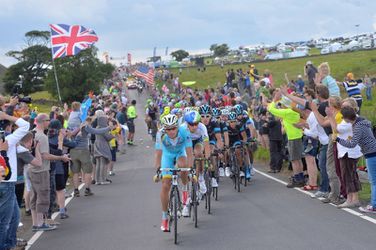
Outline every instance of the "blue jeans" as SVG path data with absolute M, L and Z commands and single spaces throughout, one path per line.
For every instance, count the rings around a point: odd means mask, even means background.
M 372 156 L 374 157 L 368 158 L 366 159 L 366 163 L 367 167 L 369 180 L 371 187 L 371 204 L 375 209 L 376 205 L 376 156 Z
M 9 249 L 16 246 L 17 239 L 16 238 L 16 234 L 19 222 L 19 210 L 16 197 L 15 190 L 15 182 L 0 182 L 0 250 Z
M 320 191 L 325 192 L 329 192 L 329 179 L 328 177 L 326 164 L 327 154 L 328 145 L 321 145 L 320 148 L 319 153 L 319 157 L 318 166 L 320 170 L 320 178 L 321 182 L 320 187 Z

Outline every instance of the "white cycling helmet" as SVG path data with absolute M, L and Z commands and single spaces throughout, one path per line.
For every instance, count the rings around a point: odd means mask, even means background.
M 177 116 L 172 114 L 169 114 L 163 117 L 162 118 L 161 122 L 164 128 L 170 128 L 177 127 L 178 125 L 178 118 Z

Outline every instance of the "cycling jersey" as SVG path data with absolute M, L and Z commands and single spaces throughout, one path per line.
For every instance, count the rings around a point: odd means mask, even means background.
M 244 127 L 240 124 L 237 124 L 235 128 L 231 128 L 230 124 L 229 126 L 228 124 L 228 130 L 229 140 L 230 146 L 234 146 L 235 144 L 240 143 L 240 142 L 242 138 L 240 133 L 244 131 Z
M 253 119 L 252 119 L 247 116 L 243 116 L 241 120 L 239 120 L 240 123 L 243 127 L 247 135 L 247 138 L 251 138 L 252 137 L 250 129 L 247 127 L 250 125 L 255 126 L 254 123 Z
M 161 167 L 162 172 L 162 176 L 171 176 L 171 171 L 163 171 L 163 169 L 168 168 L 175 168 L 175 164 L 178 158 L 187 156 L 186 152 L 186 148 L 192 147 L 192 143 L 190 133 L 187 128 L 180 126 L 178 129 L 178 134 L 174 139 L 170 138 L 163 130 L 158 131 L 156 138 L 155 150 L 162 150 Z
M 223 121 L 220 121 L 219 123 L 221 131 L 222 135 L 223 133 L 228 131 L 227 123 Z
M 217 139 L 215 135 L 221 133 L 221 129 L 219 123 L 212 119 L 208 124 L 209 125 L 205 125 L 207 129 L 208 134 L 210 143 L 213 144 L 215 144 Z
M 206 126 L 204 124 L 200 122 L 197 127 L 197 129 L 192 133 L 191 131 L 190 133 L 192 141 L 200 140 L 201 141 L 208 141 L 209 139 L 208 132 Z M 189 131 L 188 124 L 186 123 L 185 123 L 181 126 Z

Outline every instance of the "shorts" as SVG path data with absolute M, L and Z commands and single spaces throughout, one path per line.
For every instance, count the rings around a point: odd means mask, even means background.
M 111 147 L 111 154 L 112 158 L 111 161 L 116 162 L 116 154 L 117 148 L 115 147 Z
M 90 152 L 86 149 L 74 149 L 74 148 L 70 150 L 70 156 L 72 160 L 71 169 L 74 174 L 79 173 L 82 171 L 85 173 L 92 173 L 92 163 L 90 157 Z
M 303 151 L 303 143 L 301 138 L 297 139 L 291 140 L 288 140 L 288 144 L 289 158 L 290 161 L 301 160 Z
M 305 155 L 309 155 L 315 157 L 317 156 L 318 152 L 319 145 L 319 141 L 316 139 L 309 137 L 304 137 L 303 142 L 304 147 L 304 151 Z M 311 149 L 307 152 L 308 149 L 307 149 L 310 144 L 312 147 L 312 149 Z
M 134 120 L 132 119 L 127 121 L 127 125 L 129 130 L 129 133 L 135 133 L 135 129 Z
M 45 171 L 37 173 L 34 173 L 30 171 L 28 172 L 31 182 L 32 189 L 31 193 L 30 202 L 30 207 L 32 210 L 36 210 L 37 213 L 40 213 L 47 214 L 50 206 L 50 175 L 49 171 Z
M 200 144 L 203 145 L 203 141 L 201 137 L 200 139 L 194 140 L 192 140 L 192 148 L 194 149 L 196 144 Z
M 232 142 L 229 143 L 231 148 L 232 147 L 233 147 L 241 145 L 241 141 L 236 141 L 232 143 Z
M 59 191 L 65 189 L 66 185 L 65 177 L 64 174 L 56 174 L 55 177 L 56 186 L 56 190 Z
M 176 164 L 177 159 L 181 157 L 187 157 L 186 150 L 184 150 L 182 151 L 174 154 L 168 153 L 162 153 L 161 164 L 162 177 L 165 178 L 171 178 L 172 172 L 170 171 L 163 171 L 163 169 L 168 168 L 176 168 L 175 164 Z

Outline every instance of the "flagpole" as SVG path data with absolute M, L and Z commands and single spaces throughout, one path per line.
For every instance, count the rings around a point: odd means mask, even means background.
M 52 38 L 52 33 L 50 30 L 51 44 L 51 51 L 52 61 L 54 73 L 56 83 L 57 91 L 60 103 L 62 103 L 62 99 L 61 97 L 59 85 L 57 75 L 55 62 L 53 57 L 53 53 Z
M 59 85 L 57 75 L 55 63 L 53 58 L 52 58 L 54 73 L 56 83 L 57 89 L 59 100 L 61 102 L 62 102 L 62 98 L 61 97 Z

